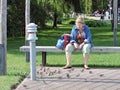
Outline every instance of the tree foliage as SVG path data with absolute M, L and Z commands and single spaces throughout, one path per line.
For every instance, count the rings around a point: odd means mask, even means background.
M 109 4 L 109 0 L 92 0 L 92 11 L 99 10 L 101 11 L 102 10 L 107 8 L 107 4 Z
M 86 14 L 90 14 L 92 9 L 91 10 L 92 4 L 92 0 L 84 0 L 85 2 L 85 12 Z
M 25 0 L 20 0 L 22 1 L 16 0 L 8 0 L 7 4 L 8 2 L 8 9 L 7 13 L 8 11 L 7 18 L 7 32 L 8 36 L 16 37 L 17 36 L 23 35 L 24 33 L 25 18 L 24 16 L 25 12 L 24 13 L 25 7 Z
M 64 10 L 63 7 L 64 9 L 64 0 L 60 1 L 61 0 L 38 0 L 39 4 L 40 2 L 44 5 L 41 5 L 46 8 L 44 9 L 48 11 L 46 12 L 48 16 L 48 18 L 51 18 L 53 21 L 53 27 L 57 27 L 57 19 L 60 17 L 62 17 L 62 14 Z M 48 6 L 49 6 L 49 7 L 48 8 Z M 49 16 L 50 16 L 51 17 L 49 17 Z
M 30 16 L 31 22 L 38 24 L 39 28 L 46 28 L 46 22 L 50 20 L 53 21 L 53 27 L 55 27 L 57 26 L 57 22 L 61 20 L 63 17 L 63 15 L 69 17 L 69 14 L 73 13 L 71 12 L 84 13 L 88 14 L 95 11 L 96 9 L 101 10 L 106 9 L 107 4 L 109 3 L 109 0 L 31 0 L 30 10 L 31 10 Z M 7 32 L 8 36 L 17 37 L 17 36 L 21 36 L 25 34 L 25 0 L 9 0 L 7 1 L 8 5 L 8 9 L 7 9 L 8 14 L 7 23 L 8 27 L 7 28 Z
M 30 11 L 31 13 L 30 17 L 31 15 L 30 20 L 31 18 L 31 22 L 38 24 L 38 26 L 41 26 L 39 27 L 44 28 L 45 26 L 45 21 L 47 16 L 47 12 L 45 11 L 48 10 L 44 8 L 46 7 L 43 7 L 42 3 L 37 1 L 38 0 L 31 0 Z
M 71 6 L 72 6 L 73 11 L 77 13 L 80 13 L 81 12 L 80 1 L 82 0 L 65 0 L 65 2 Z M 70 6 L 70 8 L 71 8 L 71 7 Z

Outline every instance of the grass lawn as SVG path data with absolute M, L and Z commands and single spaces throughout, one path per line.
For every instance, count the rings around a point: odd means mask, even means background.
M 19 47 L 23 45 L 24 45 L 24 37 L 14 39 L 8 38 L 7 47 L 7 74 L 4 76 L 0 76 L 0 90 L 10 90 L 16 86 L 16 84 L 20 83 L 20 82 L 24 77 L 28 75 L 30 70 L 29 67 L 29 63 L 26 63 L 25 58 L 25 54 L 19 51 Z M 48 45 L 55 45 L 58 38 L 64 33 L 70 33 L 72 26 L 73 25 L 62 25 L 55 29 L 43 30 L 39 30 L 37 33 L 38 40 L 36 41 L 37 45 L 43 45 L 41 46 Z M 90 67 L 118 67 L 120 66 L 119 53 L 91 53 L 90 56 L 89 63 Z M 107 26 L 109 27 L 90 27 L 92 35 L 94 44 L 96 46 L 113 46 L 113 33 L 111 30 L 111 26 Z M 65 55 L 64 53 L 48 53 L 47 60 L 47 65 L 52 66 L 63 66 L 66 64 Z M 82 67 L 83 65 L 83 60 L 82 53 L 78 53 L 74 52 L 72 58 L 72 65 L 75 67 Z M 37 65 L 38 67 L 41 63 L 41 53 L 37 53 L 37 58 L 36 56 L 37 61 Z M 118 44 L 116 45 L 120 46 L 120 30 L 118 27 Z

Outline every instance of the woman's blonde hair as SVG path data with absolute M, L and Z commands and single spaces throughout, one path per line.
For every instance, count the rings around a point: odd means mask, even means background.
M 82 23 L 83 24 L 85 24 L 84 19 L 84 17 L 80 16 L 78 16 L 76 20 L 76 23 L 78 21 Z

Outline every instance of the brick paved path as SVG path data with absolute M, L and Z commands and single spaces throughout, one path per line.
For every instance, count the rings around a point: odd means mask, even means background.
M 70 69 L 65 70 L 60 67 L 44 67 L 46 68 L 39 67 L 36 72 L 37 76 L 35 81 L 30 80 L 29 76 L 18 86 L 16 90 L 68 90 L 66 89 L 71 90 L 120 90 L 120 68 L 92 68 L 89 70 L 84 70 L 83 68 L 77 67 Z

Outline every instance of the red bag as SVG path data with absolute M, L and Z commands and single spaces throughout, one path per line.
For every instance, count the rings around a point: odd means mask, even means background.
M 70 41 L 70 34 L 64 34 L 64 49 L 66 46 Z

